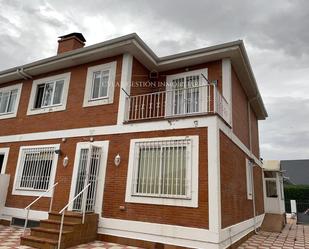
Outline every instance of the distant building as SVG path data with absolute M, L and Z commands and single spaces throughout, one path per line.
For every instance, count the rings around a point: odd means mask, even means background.
M 296 185 L 309 185 L 309 159 L 305 159 L 307 160 L 281 160 L 280 162 L 281 168 L 283 172 L 285 181 L 285 183 Z

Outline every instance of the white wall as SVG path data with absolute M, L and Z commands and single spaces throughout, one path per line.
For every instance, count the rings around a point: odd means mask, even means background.
M 10 177 L 10 175 L 6 174 L 0 174 L 0 206 L 0 214 L 2 214 L 3 209 L 5 205 L 8 189 Z

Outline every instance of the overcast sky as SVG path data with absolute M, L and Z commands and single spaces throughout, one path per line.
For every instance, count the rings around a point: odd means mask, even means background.
M 86 1 L 68 0 L 52 0 L 48 1 L 40 0 L 0 0 L 0 70 L 2 70 L 39 59 L 55 55 L 57 47 L 57 37 L 70 32 L 82 32 L 87 40 L 87 46 L 96 43 L 130 33 L 135 32 L 160 56 L 203 47 L 240 39 L 244 40 L 260 90 L 270 117 L 265 121 L 260 121 L 260 131 L 261 151 L 263 159 L 296 159 L 309 158 L 309 27 L 309 1 L 258 0 L 254 1 L 238 0 L 215 1 L 201 0 L 190 1 L 186 0 L 168 1 L 164 0 L 148 1 L 122 1 L 90 0 Z

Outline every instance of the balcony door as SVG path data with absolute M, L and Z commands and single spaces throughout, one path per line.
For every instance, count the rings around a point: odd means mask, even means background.
M 207 93 L 208 91 L 206 82 L 202 75 L 202 72 L 206 77 L 207 73 L 207 70 L 196 70 L 194 71 L 188 72 L 175 75 L 171 75 L 167 77 L 167 93 L 166 116 L 172 116 L 192 114 L 205 112 L 207 107 L 207 100 L 208 102 Z

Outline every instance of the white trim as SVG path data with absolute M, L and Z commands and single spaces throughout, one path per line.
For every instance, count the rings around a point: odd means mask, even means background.
M 129 160 L 127 177 L 126 192 L 125 202 L 134 203 L 138 203 L 160 205 L 182 206 L 189 207 L 198 207 L 198 181 L 199 151 L 199 136 L 174 136 L 172 137 L 157 137 L 151 138 L 131 139 L 130 144 Z M 178 140 L 181 139 L 187 139 L 191 139 L 191 147 L 190 151 L 191 165 L 188 165 L 191 170 L 191 178 L 190 182 L 191 186 L 191 194 L 190 192 L 191 198 L 189 199 L 180 199 L 164 197 L 156 197 L 134 196 L 132 194 L 132 185 L 133 185 L 132 181 L 135 162 L 134 164 L 135 156 L 134 158 L 135 145 L 137 142 L 154 141 Z
M 227 101 L 229 113 L 228 117 L 229 117 L 228 123 L 232 126 L 233 125 L 232 118 L 232 72 L 231 59 L 229 58 L 224 58 L 226 59 L 222 59 L 222 94 L 223 98 Z
M 45 191 L 40 190 L 36 191 L 37 190 L 30 190 L 18 189 L 17 186 L 17 180 L 19 172 L 22 168 L 21 162 L 22 162 L 23 149 L 32 148 L 34 148 L 55 147 L 55 151 L 60 149 L 60 144 L 48 144 L 44 145 L 26 146 L 21 146 L 19 150 L 19 154 L 17 164 L 14 180 L 12 191 L 12 195 L 34 196 L 39 196 Z M 49 182 L 49 189 L 54 183 L 55 178 L 58 162 L 58 154 L 54 153 L 53 163 Z M 52 195 L 52 191 L 46 193 L 45 197 L 51 197 Z
M 121 124 L 124 122 L 126 113 L 126 101 L 127 97 L 125 93 L 124 93 L 122 89 L 124 89 L 128 95 L 129 93 L 130 95 L 132 77 L 132 73 L 133 57 L 131 54 L 124 54 L 123 56 L 122 67 L 121 80 L 120 91 L 119 102 L 118 111 L 117 124 Z
M 252 200 L 253 198 L 253 181 L 252 183 L 253 177 L 253 168 L 248 158 L 245 158 L 246 172 L 246 182 L 247 198 L 248 200 Z
M 239 240 L 248 234 L 252 231 L 254 231 L 254 222 L 256 222 L 256 227 L 260 227 L 262 224 L 265 214 L 262 214 L 258 216 L 257 215 L 256 220 L 252 218 L 236 224 L 226 228 L 222 229 L 220 233 L 220 248 L 227 248 L 231 245 Z
M 80 154 L 80 150 L 83 148 L 89 148 L 91 144 L 92 145 L 102 147 L 102 153 L 101 162 L 99 168 L 98 176 L 97 189 L 95 207 L 95 212 L 101 214 L 102 212 L 103 197 L 104 193 L 105 179 L 107 163 L 108 152 L 109 146 L 109 141 L 96 141 L 94 142 L 80 142 L 76 144 L 76 149 L 73 169 L 72 176 L 70 192 L 69 199 L 70 200 L 74 198 L 76 184 L 79 164 Z M 67 209 L 72 210 L 73 202 L 69 207 L 70 208 Z
M 24 219 L 26 218 L 26 210 L 23 208 L 19 208 L 5 207 L 2 209 L 2 213 L 0 215 L 1 219 L 11 221 L 12 217 L 14 217 Z M 29 219 L 32 220 L 37 220 L 37 221 L 41 220 L 48 219 L 48 212 L 44 211 L 32 210 L 29 213 Z
M 84 95 L 83 106 L 84 107 L 95 106 L 109 104 L 113 103 L 114 96 L 114 92 L 116 81 L 115 83 L 116 71 L 116 65 L 117 65 L 116 61 L 108 63 L 93 66 L 88 68 Z M 96 99 L 91 99 L 92 89 L 93 77 L 93 73 L 97 71 L 103 71 L 105 70 L 109 70 L 108 89 L 107 93 L 107 97 L 104 97 Z
M 219 235 L 218 233 L 213 233 L 206 229 L 198 228 L 193 228 L 180 226 L 136 221 L 125 220 L 106 218 L 100 218 L 99 221 L 98 234 L 104 234 L 128 238 L 162 243 L 166 244 L 175 245 L 191 248 L 205 248 L 218 249 Z
M 4 157 L 2 168 L 0 174 L 5 174 L 6 170 L 7 163 L 8 159 L 9 153 L 10 148 L 8 147 L 4 148 L 0 148 L 0 154 L 5 156 Z
M 208 196 L 209 230 L 213 232 L 219 232 L 221 228 L 221 201 L 220 168 L 220 148 L 218 123 L 217 119 L 213 119 L 212 124 L 207 127 L 208 131 L 208 154 Z
M 33 115 L 52 112 L 61 111 L 65 110 L 66 108 L 68 94 L 69 86 L 70 82 L 71 72 L 67 72 L 67 73 L 60 74 L 34 80 L 32 86 L 31 93 L 28 106 L 27 115 Z M 61 104 L 45 107 L 35 109 L 34 106 L 36 97 L 37 87 L 39 84 L 43 84 L 50 81 L 55 81 L 57 80 L 64 80 L 64 83 L 62 93 Z
M 16 84 L 5 87 L 0 88 L 0 92 L 10 91 L 15 90 L 17 90 L 17 94 L 15 102 L 14 109 L 12 112 L 8 113 L 6 113 L 0 114 L 0 120 L 3 119 L 13 118 L 17 116 L 18 109 L 19 105 L 20 99 L 22 88 L 22 83 L 18 83 L 20 84 Z
M 51 139 L 62 138 L 90 136 L 105 135 L 119 134 L 139 132 L 144 132 L 158 130 L 171 130 L 176 129 L 206 127 L 213 122 L 210 120 L 217 118 L 214 116 L 209 116 L 207 117 L 192 117 L 184 119 L 179 119 L 169 120 L 150 122 L 146 122 L 127 124 L 105 126 L 89 127 L 73 129 L 59 130 L 50 131 L 44 132 L 31 133 L 12 135 L 4 136 L 0 136 L 0 143 L 14 142 L 29 141 L 35 141 Z M 194 122 L 197 121 L 197 124 Z

